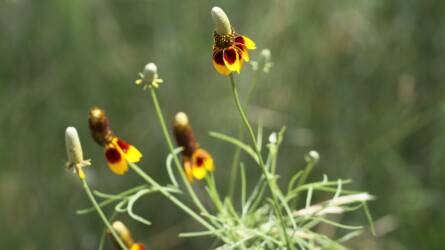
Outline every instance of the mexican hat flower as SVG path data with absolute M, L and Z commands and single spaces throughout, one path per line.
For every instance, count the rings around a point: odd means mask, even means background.
M 107 161 L 109 167 L 115 174 L 122 175 L 128 171 L 128 162 L 134 163 L 139 162 L 142 157 L 142 155 L 138 149 L 115 135 L 111 130 L 108 125 L 108 120 L 106 116 L 105 111 L 99 108 L 95 107 L 90 110 L 89 115 L 89 125 L 92 136 L 95 141 L 100 145 L 104 147 L 105 151 L 105 157 Z
M 244 61 L 249 62 L 249 56 L 248 51 L 256 48 L 255 44 L 251 39 L 246 36 L 242 35 L 236 33 L 224 11 L 218 7 L 213 7 L 211 11 L 212 18 L 215 25 L 213 50 L 212 61 L 213 65 L 217 72 L 224 75 L 228 75 L 233 72 L 241 73 L 240 72 Z
M 112 225 L 113 229 L 115 230 L 118 235 L 118 236 L 129 250 L 144 250 L 146 249 L 142 243 L 135 243 L 133 239 L 130 231 L 125 225 L 125 224 L 120 221 L 114 221 Z M 117 248 L 117 249 L 121 249 L 119 245 L 116 241 L 114 237 L 111 237 Z
M 178 112 L 175 117 L 173 126 L 173 130 L 178 146 L 181 146 L 183 148 L 182 155 L 182 159 L 184 167 L 188 179 L 191 183 L 194 179 L 201 180 L 206 176 L 208 172 L 214 171 L 214 162 L 212 156 L 208 152 L 203 149 L 201 149 L 199 145 L 196 141 L 190 124 L 187 115 L 182 112 Z

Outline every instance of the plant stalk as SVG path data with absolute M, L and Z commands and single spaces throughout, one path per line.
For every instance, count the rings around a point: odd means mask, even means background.
M 238 110 L 242 120 L 251 138 L 254 149 L 257 155 L 260 168 L 267 181 L 270 190 L 274 205 L 276 208 L 277 216 L 280 222 L 283 237 L 287 245 L 288 249 L 293 249 L 288 236 L 287 231 L 282 213 L 279 205 L 277 196 L 276 195 L 277 187 L 267 172 L 261 153 L 258 148 L 256 139 L 255 134 L 242 107 L 239 96 L 233 76 L 231 73 L 229 76 L 231 83 L 234 100 L 236 106 Z

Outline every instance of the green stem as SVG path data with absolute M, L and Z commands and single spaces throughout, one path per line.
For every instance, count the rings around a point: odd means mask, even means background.
M 164 190 L 164 188 L 148 175 L 143 171 L 135 164 L 133 163 L 129 163 L 130 168 L 133 170 L 142 178 L 148 183 L 159 190 L 159 192 L 184 211 L 209 230 L 211 231 L 215 231 L 215 228 L 197 214 L 187 206 L 184 204 L 179 200 L 168 192 Z
M 253 146 L 257 155 L 259 163 L 261 170 L 267 181 L 273 200 L 274 205 L 276 208 L 277 216 L 280 222 L 281 227 L 282 231 L 282 235 L 287 245 L 288 249 L 294 249 L 290 243 L 289 238 L 282 213 L 279 204 L 276 194 L 278 188 L 273 181 L 269 176 L 266 169 L 261 153 L 258 148 L 256 139 L 255 134 L 242 107 L 239 96 L 233 76 L 231 73 L 229 76 L 231 83 L 235 104 L 238 110 L 242 120 L 251 138 Z
M 174 147 L 169 133 L 167 128 L 163 114 L 160 107 L 155 88 L 150 88 L 153 103 L 155 107 L 156 113 L 158 117 L 164 136 L 170 150 L 172 156 L 173 156 L 175 163 L 182 178 L 183 182 L 186 187 L 188 192 L 192 199 L 195 204 L 202 213 L 208 213 L 206 209 L 198 198 L 187 178 L 178 157 L 174 152 Z
M 93 204 L 97 211 L 97 212 L 103 221 L 106 226 L 113 236 L 121 248 L 125 250 L 129 250 L 128 249 L 125 245 L 112 227 L 107 218 L 99 206 L 92 193 L 86 181 L 87 180 L 82 180 L 83 184 L 83 186 L 89 198 Z
M 103 207 L 108 205 L 114 202 L 115 201 L 119 200 L 126 196 L 143 189 L 146 188 L 146 185 L 142 185 L 125 191 L 107 199 L 99 203 L 99 207 Z M 94 206 L 89 208 L 78 210 L 75 212 L 79 215 L 81 215 L 86 214 L 92 212 L 96 210 L 96 209 Z
M 99 245 L 98 250 L 102 250 L 104 249 L 105 241 L 105 239 L 107 230 L 106 227 L 103 231 L 101 236 Z M 115 212 L 114 210 L 113 213 L 110 218 L 109 221 L 113 221 L 117 214 L 116 210 Z
M 304 185 L 313 168 L 315 164 L 315 162 L 309 162 L 306 167 L 301 177 L 298 182 L 297 187 L 300 187 Z M 300 193 L 296 193 L 291 205 L 294 209 L 295 208 L 298 206 L 299 199 L 298 194 Z
M 238 172 L 238 168 L 241 152 L 241 148 L 237 147 L 235 151 L 231 166 L 231 170 L 229 182 L 229 197 L 233 197 L 235 191 L 235 187 L 237 180 Z M 253 78 L 250 88 L 246 97 L 245 104 L 247 109 L 249 106 L 250 99 L 255 88 L 257 84 L 259 76 L 259 71 L 256 71 Z M 239 124 L 238 129 L 238 136 L 237 138 L 241 141 L 243 141 L 244 135 L 242 127 L 242 124 Z

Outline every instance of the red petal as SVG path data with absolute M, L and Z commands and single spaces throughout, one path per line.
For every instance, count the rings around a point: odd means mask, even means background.
M 213 55 L 213 58 L 214 62 L 220 65 L 224 65 L 223 54 L 223 50 L 218 50 L 220 51 L 216 51 Z
M 122 157 L 119 151 L 115 148 L 107 148 L 105 152 L 105 156 L 108 162 L 113 164 L 118 162 L 121 161 Z
M 233 64 L 235 63 L 237 58 L 236 53 L 237 53 L 234 48 L 227 48 L 226 50 L 225 48 L 223 55 L 224 53 L 224 58 L 227 63 L 229 64 Z
M 126 142 L 123 140 L 119 138 L 118 137 L 117 143 L 118 145 L 122 150 L 125 154 L 126 153 L 130 147 L 130 145 Z
M 241 36 L 237 36 L 239 37 L 236 37 L 234 41 L 236 41 L 234 42 L 242 45 L 245 45 L 245 41 L 243 37 Z

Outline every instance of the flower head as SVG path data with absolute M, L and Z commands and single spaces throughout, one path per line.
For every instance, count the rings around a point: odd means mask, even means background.
M 209 171 L 214 171 L 214 162 L 212 156 L 208 152 L 203 149 L 201 149 L 199 145 L 196 141 L 188 118 L 186 114 L 182 112 L 176 114 L 174 121 L 173 130 L 178 146 L 184 147 L 182 153 L 183 158 L 182 159 L 185 171 L 189 181 L 191 182 L 195 179 L 201 180 L 206 176 Z
M 137 85 L 144 84 L 144 90 L 147 88 L 152 88 L 150 87 L 158 88 L 159 86 L 163 81 L 163 80 L 159 78 L 157 71 L 157 67 L 155 63 L 147 63 L 142 73 L 139 73 L 140 79 L 136 80 L 136 82 L 135 82 Z
M 140 243 L 135 243 L 133 239 L 130 231 L 125 225 L 125 224 L 120 221 L 114 221 L 112 225 L 113 229 L 115 230 L 119 237 L 128 249 L 133 250 L 145 250 L 144 244 Z M 117 243 L 113 237 L 111 237 L 117 248 L 120 249 L 119 245 Z
M 89 125 L 91 133 L 93 138 L 97 143 L 105 148 L 105 157 L 107 161 L 109 167 L 115 174 L 122 175 L 128 171 L 128 162 L 139 162 L 142 157 L 142 155 L 138 149 L 115 135 L 111 130 L 108 125 L 108 120 L 106 116 L 105 111 L 97 107 L 95 107 L 90 110 L 89 117 Z
M 83 160 L 83 153 L 79 137 L 76 128 L 72 127 L 67 127 L 65 133 L 65 140 L 68 160 L 66 166 L 70 171 L 71 169 L 77 173 L 80 179 L 85 179 L 85 175 L 82 169 L 84 167 L 91 165 L 90 160 Z
M 218 7 L 213 7 L 211 11 L 212 18 L 215 24 L 214 39 L 212 62 L 214 67 L 219 74 L 228 75 L 233 72 L 241 73 L 240 72 L 244 61 L 249 61 L 249 57 L 248 50 L 257 48 L 255 44 L 252 40 L 245 36 L 237 34 L 231 26 L 228 17 L 222 9 Z

